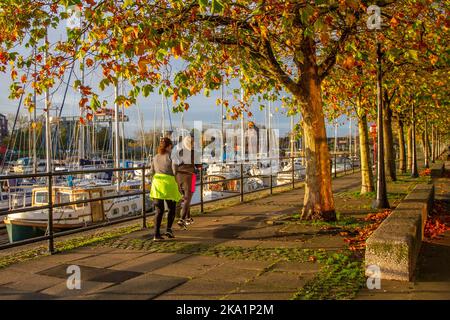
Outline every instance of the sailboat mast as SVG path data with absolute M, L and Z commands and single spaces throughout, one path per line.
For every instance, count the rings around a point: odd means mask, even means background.
M 123 103 L 122 102 L 121 109 L 121 132 L 122 152 L 122 156 L 123 166 L 125 167 L 126 156 L 125 151 L 125 129 L 124 124 L 125 108 Z M 121 86 L 121 91 L 122 97 L 124 94 L 124 83 L 122 79 Z M 123 180 L 125 180 L 125 172 L 123 172 L 122 177 L 123 175 Z
M 338 125 L 336 120 L 335 126 L 334 141 L 334 152 L 336 155 L 337 151 L 337 144 L 338 140 L 337 136 L 338 132 Z
M 37 143 L 36 141 L 37 137 L 36 133 L 37 127 L 37 115 L 36 111 L 37 105 L 37 92 L 35 88 L 33 90 L 33 102 L 34 106 L 33 115 L 32 137 L 33 149 L 33 173 L 36 174 L 37 172 L 37 149 L 36 151 Z M 34 60 L 34 81 L 36 81 L 37 70 L 36 55 L 37 57 L 36 46 L 35 44 L 33 52 L 34 57 L 33 62 Z
M 115 150 L 114 155 L 114 166 L 117 170 L 119 167 L 120 148 L 119 133 L 119 105 L 117 100 L 119 91 L 119 78 L 116 82 L 114 92 L 114 96 L 115 100 L 114 105 L 114 128 L 115 133 L 114 142 L 115 147 L 114 150 Z M 116 171 L 117 185 L 117 191 L 120 191 L 120 176 L 119 172 Z
M 241 140 L 242 156 L 242 160 L 244 163 L 246 156 L 246 150 L 245 141 L 244 122 L 244 113 L 242 109 L 241 118 Z M 244 102 L 244 90 L 241 85 L 241 100 L 243 104 Z
M 79 159 L 85 159 L 85 127 L 84 125 L 80 120 L 79 125 Z M 84 62 L 84 58 L 83 58 L 80 63 L 81 63 L 81 85 L 84 86 L 85 82 L 85 73 Z M 80 117 L 84 119 L 84 110 L 80 108 Z M 80 90 L 83 100 L 84 96 L 82 90 Z
M 349 127 L 349 153 L 351 157 L 352 155 L 352 138 L 353 140 L 352 133 L 352 119 L 350 116 Z
M 221 91 L 221 129 L 222 139 L 224 139 L 224 81 L 222 76 Z
M 268 149 L 268 155 L 270 158 L 270 152 L 271 134 L 271 130 L 272 110 L 272 102 L 273 101 L 269 100 L 268 111 L 268 126 L 267 130 L 268 134 L 268 139 L 267 143 Z
M 44 114 L 46 115 L 45 119 L 46 123 L 45 130 L 46 140 L 45 138 L 46 154 L 46 165 L 47 173 L 50 173 L 52 170 L 52 163 L 51 158 L 52 160 L 51 149 L 51 132 L 50 109 L 50 97 L 49 90 L 50 89 L 46 88 L 45 93 L 45 101 L 44 99 L 46 113 Z M 45 44 L 44 65 L 48 64 L 47 63 L 48 57 L 48 37 L 46 34 L 45 39 Z
M 157 105 L 155 105 L 153 119 L 153 134 L 152 151 L 152 155 L 153 157 L 156 153 L 156 117 Z
M 290 137 L 290 147 L 291 157 L 294 157 L 295 145 L 294 128 L 294 116 L 292 115 L 291 114 L 290 121 L 291 132 Z
M 161 106 L 162 122 L 162 135 L 164 138 L 166 134 L 165 129 L 165 97 L 163 92 Z

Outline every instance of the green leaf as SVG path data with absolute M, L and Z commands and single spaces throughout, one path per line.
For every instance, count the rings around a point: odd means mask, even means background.
M 219 0 L 212 0 L 212 13 L 219 13 L 223 12 L 224 8 L 224 7 L 223 3 Z
M 144 85 L 142 88 L 142 93 L 144 97 L 148 97 L 149 96 L 151 92 L 153 92 L 154 89 L 152 85 Z
M 412 58 L 413 60 L 418 61 L 418 52 L 415 50 L 408 50 L 408 56 Z
M 204 10 L 205 8 L 208 4 L 208 0 L 200 0 L 198 1 L 201 9 Z

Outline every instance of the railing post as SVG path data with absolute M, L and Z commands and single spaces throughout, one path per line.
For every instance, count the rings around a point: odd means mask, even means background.
M 243 203 L 244 201 L 244 176 L 243 172 L 244 166 L 242 162 L 240 165 L 240 202 Z
M 273 195 L 273 178 L 272 159 L 270 159 L 270 195 Z
M 49 207 L 48 212 L 48 233 L 49 237 L 48 244 L 48 250 L 50 254 L 54 254 L 55 250 L 54 249 L 54 244 L 53 223 L 53 198 L 52 185 L 53 181 L 52 179 L 53 177 L 51 172 L 49 172 L 48 175 L 48 203 Z
M 147 228 L 146 213 L 146 195 L 145 176 L 145 164 L 142 169 L 142 210 L 142 228 L 145 229 Z
M 204 182 L 203 165 L 200 169 L 200 213 L 204 213 L 204 200 L 203 196 L 204 188 Z
M 292 156 L 291 160 L 292 172 L 292 189 L 295 189 L 295 160 L 293 159 L 296 159 Z
M 337 178 L 337 157 L 335 153 L 334 156 L 334 177 Z

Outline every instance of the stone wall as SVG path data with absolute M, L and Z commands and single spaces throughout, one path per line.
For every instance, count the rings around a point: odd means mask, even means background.
M 365 261 L 366 267 L 370 265 L 376 265 L 381 269 L 381 280 L 392 280 L 411 281 L 414 272 L 423 237 L 425 224 L 428 213 L 431 213 L 434 197 L 434 186 L 431 184 L 418 184 L 410 193 L 384 221 L 379 227 L 367 240 L 366 244 Z

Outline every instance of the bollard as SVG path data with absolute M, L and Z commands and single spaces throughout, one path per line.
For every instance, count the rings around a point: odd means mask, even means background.
M 337 158 L 335 153 L 334 155 L 334 176 L 336 179 L 337 175 Z
M 200 213 L 204 213 L 204 201 L 203 197 L 204 185 L 204 181 L 203 167 L 201 167 L 200 170 Z
M 48 174 L 48 203 L 49 207 L 48 212 L 48 233 L 49 237 L 48 244 L 48 250 L 50 254 L 54 254 L 55 252 L 54 247 L 54 243 L 53 222 L 53 201 L 52 182 L 53 184 L 52 178 L 52 174 L 50 171 Z
M 145 178 L 145 165 L 142 169 L 142 209 L 142 228 L 145 229 L 147 228 L 146 215 L 146 199 Z
M 240 202 L 243 203 L 244 201 L 244 179 L 243 172 L 244 166 L 242 162 L 240 165 Z
M 291 160 L 292 170 L 292 189 L 295 189 L 295 161 L 293 156 Z
M 272 160 L 270 160 L 270 195 L 273 195 L 273 179 L 272 164 Z

